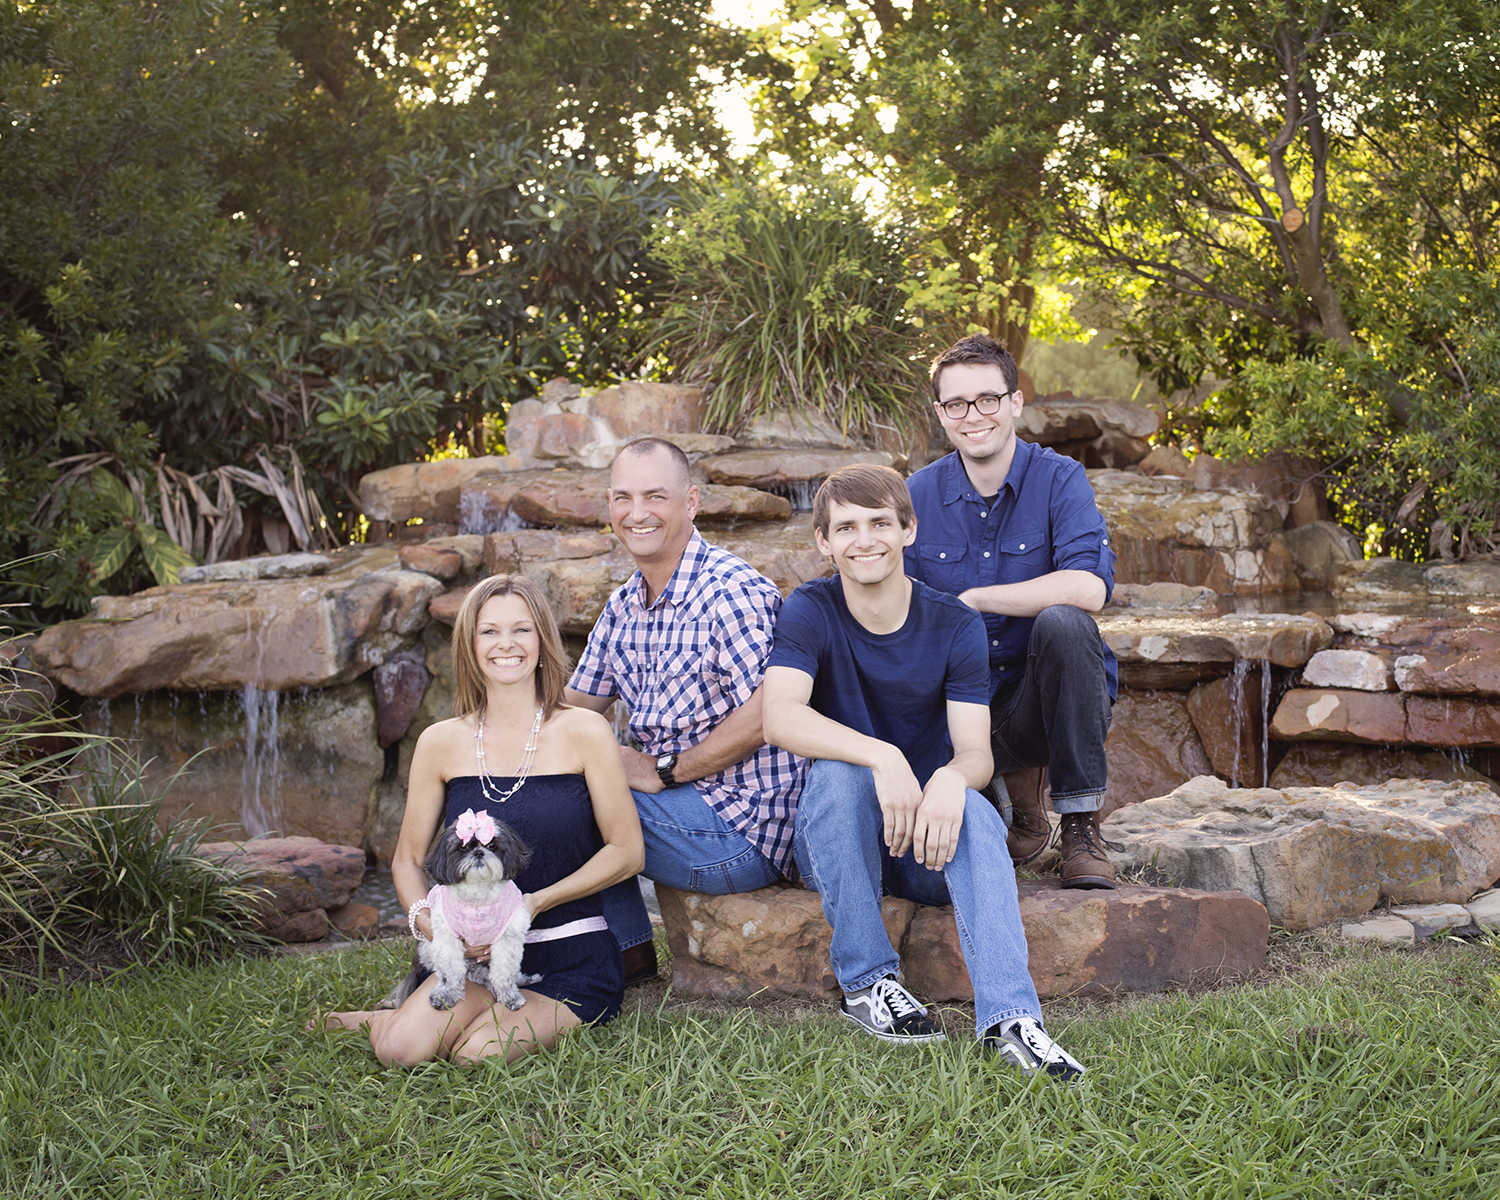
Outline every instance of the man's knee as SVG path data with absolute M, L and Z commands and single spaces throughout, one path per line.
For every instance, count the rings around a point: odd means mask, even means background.
M 815 760 L 811 765 L 799 802 L 799 812 L 820 811 L 826 809 L 838 811 L 847 807 L 851 801 L 863 796 L 875 799 L 874 776 L 869 768 L 836 760 Z
M 1059 604 L 1044 608 L 1035 616 L 1032 634 L 1033 641 L 1048 642 L 1071 642 L 1081 639 L 1099 639 L 1098 627 L 1088 613 L 1072 605 Z

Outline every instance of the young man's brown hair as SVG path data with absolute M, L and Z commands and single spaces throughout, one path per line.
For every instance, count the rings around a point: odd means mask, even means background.
M 938 391 L 938 377 L 943 368 L 952 365 L 977 363 L 997 365 L 1002 370 L 1008 391 L 1014 392 L 1019 385 L 1019 372 L 1016 360 L 1003 345 L 984 335 L 974 335 L 962 339 L 939 354 L 932 362 L 929 373 L 929 380 L 934 400 L 940 399 Z
M 891 467 L 866 464 L 855 464 L 840 468 L 828 476 L 819 488 L 814 499 L 813 516 L 815 529 L 826 538 L 828 534 L 830 509 L 833 502 L 870 509 L 889 508 L 894 509 L 901 527 L 909 528 L 915 524 L 915 513 L 905 479 Z

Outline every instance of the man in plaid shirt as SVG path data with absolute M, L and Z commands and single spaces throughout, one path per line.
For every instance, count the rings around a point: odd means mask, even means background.
M 625 701 L 631 734 L 640 749 L 620 747 L 627 778 L 638 808 L 645 841 L 645 875 L 677 889 L 718 894 L 753 890 L 778 880 L 790 863 L 793 815 L 807 764 L 764 743 L 760 686 L 782 597 L 776 587 L 742 560 L 705 542 L 692 525 L 699 500 L 686 457 L 678 447 L 662 439 L 644 438 L 628 443 L 613 463 L 608 501 L 613 529 L 639 568 L 607 601 L 567 689 L 568 702 L 603 712 L 618 698 Z M 605 914 L 626 956 L 627 980 L 656 974 L 650 926 L 635 879 L 605 892 Z

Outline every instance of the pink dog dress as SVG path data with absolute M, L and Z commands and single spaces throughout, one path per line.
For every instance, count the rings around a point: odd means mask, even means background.
M 513 881 L 508 881 L 502 888 L 499 898 L 492 902 L 477 903 L 463 901 L 445 885 L 434 885 L 430 890 L 427 898 L 434 914 L 441 914 L 454 932 L 471 946 L 485 946 L 496 941 L 523 903 L 523 894 Z

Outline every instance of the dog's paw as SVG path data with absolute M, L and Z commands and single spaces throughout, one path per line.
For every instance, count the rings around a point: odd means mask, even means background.
M 518 987 L 527 987 L 539 982 L 543 979 L 543 974 L 518 974 L 516 978 L 516 983 Z
M 435 1010 L 444 1011 L 452 1009 L 462 997 L 462 992 L 449 991 L 442 988 L 437 988 L 430 994 L 429 999 L 431 1005 Z
M 526 999 L 517 989 L 511 989 L 501 995 L 501 999 L 507 1009 L 514 1011 L 518 1010 L 526 1004 Z

